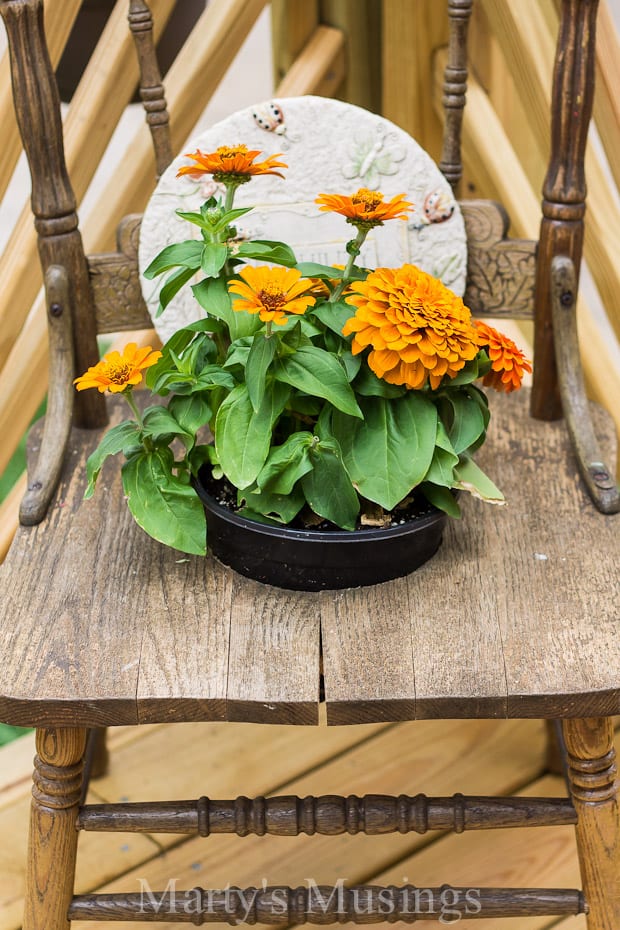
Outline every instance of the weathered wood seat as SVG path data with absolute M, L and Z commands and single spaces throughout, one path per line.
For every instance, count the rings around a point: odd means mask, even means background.
M 372 588 L 316 594 L 282 592 L 248 581 L 210 559 L 187 558 L 162 547 L 138 530 L 127 512 L 115 463 L 107 465 L 94 500 L 83 501 L 85 457 L 98 443 L 106 416 L 101 397 L 79 395 L 71 428 L 72 377 L 95 359 L 95 333 L 148 324 L 139 290 L 135 259 L 136 219 L 123 228 L 119 253 L 85 259 L 63 156 L 59 106 L 42 32 L 42 0 L 1 0 L 11 49 L 17 111 L 33 178 L 33 204 L 45 277 L 53 364 L 46 428 L 31 435 L 31 477 L 19 531 L 0 573 L 1 721 L 38 727 L 24 930 L 67 930 L 70 919 L 119 919 L 293 923 L 378 922 L 443 916 L 436 906 L 447 885 L 410 907 L 415 888 L 364 888 L 372 907 L 356 910 L 355 893 L 313 895 L 312 889 L 249 890 L 253 906 L 245 910 L 222 891 L 192 890 L 189 902 L 162 895 L 159 907 L 132 894 L 72 896 L 78 829 L 217 833 L 380 832 L 575 824 L 584 889 L 479 889 L 480 908 L 468 914 L 463 889 L 452 889 L 460 915 L 485 917 L 588 913 L 588 930 L 616 930 L 620 924 L 620 819 L 611 715 L 620 713 L 620 658 L 618 584 L 620 497 L 610 474 L 617 448 L 611 418 L 596 408 L 591 419 L 579 368 L 575 325 L 576 271 L 580 260 L 585 192 L 583 155 L 592 99 L 593 34 L 597 0 L 565 0 L 554 83 L 552 148 L 539 245 L 506 241 L 504 221 L 495 206 L 466 206 L 469 247 L 468 301 L 477 312 L 529 314 L 536 305 L 536 371 L 530 408 L 550 421 L 564 409 L 568 425 L 529 418 L 527 393 L 494 402 L 491 432 L 479 459 L 505 490 L 509 506 L 493 509 L 465 500 L 463 521 L 451 523 L 437 557 L 409 577 Z M 420 718 L 541 716 L 563 721 L 570 797 L 555 799 L 437 798 L 384 796 L 174 801 L 165 804 L 81 805 L 87 729 L 118 724 L 207 720 L 316 724 L 322 689 L 330 724 Z M 455 187 L 460 174 L 459 136 L 466 79 L 464 44 L 472 0 L 448 0 L 452 30 L 445 85 L 448 129 L 441 168 Z M 163 93 L 149 35 L 151 18 L 144 0 L 129 0 L 130 18 L 141 52 L 142 92 L 163 169 L 171 158 Z
M 75 430 L 64 477 L 47 519 L 37 527 L 22 527 L 0 574 L 5 620 L 0 627 L 0 653 L 5 657 L 0 692 L 0 719 L 16 724 L 94 726 L 191 720 L 242 720 L 313 725 L 318 719 L 320 651 L 322 642 L 327 720 L 334 724 L 447 717 L 547 717 L 620 714 L 620 640 L 617 574 L 620 557 L 618 522 L 597 512 L 587 501 L 580 481 L 575 479 L 573 457 L 564 424 L 529 420 L 526 391 L 494 403 L 491 436 L 480 457 L 505 488 L 509 504 L 501 509 L 465 500 L 463 520 L 451 522 L 438 556 L 409 577 L 371 588 L 317 594 L 280 591 L 245 579 L 211 559 L 184 557 L 155 543 L 135 526 L 123 499 L 119 470 L 112 461 L 102 473 L 100 494 L 84 502 L 84 459 L 97 442 L 98 432 Z M 597 424 L 613 456 L 615 443 L 611 420 L 599 410 Z M 33 570 L 44 583 L 33 584 Z

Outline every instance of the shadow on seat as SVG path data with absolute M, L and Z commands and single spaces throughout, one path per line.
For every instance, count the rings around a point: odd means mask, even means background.
M 617 448 L 611 417 L 586 403 L 579 365 L 574 318 L 584 210 L 583 152 L 590 112 L 595 2 L 565 0 L 554 82 L 551 165 L 546 183 L 540 244 L 506 239 L 507 221 L 500 207 L 484 202 L 463 202 L 469 247 L 466 301 L 478 315 L 507 313 L 515 293 L 520 318 L 536 310 L 536 373 L 529 415 L 527 394 L 502 400 L 493 411 L 492 430 L 479 459 L 501 478 L 510 507 L 481 509 L 466 501 L 464 521 L 452 523 L 440 554 L 413 576 L 375 587 L 317 594 L 282 592 L 242 578 L 211 559 L 185 558 L 145 537 L 129 517 L 117 470 L 105 467 L 95 501 L 83 503 L 86 456 L 98 444 L 106 418 L 119 418 L 117 403 L 104 410 L 100 396 L 79 395 L 72 427 L 72 376 L 96 360 L 96 333 L 151 326 L 139 287 L 136 252 L 139 218 L 129 218 L 121 228 L 118 253 L 85 258 L 63 157 L 58 100 L 45 47 L 41 0 L 5 0 L 0 7 L 9 35 L 18 116 L 33 177 L 33 206 L 45 276 L 53 368 L 48 419 L 31 435 L 32 476 L 19 531 L 0 574 L 5 613 L 0 625 L 4 672 L 0 695 L 0 719 L 38 728 L 24 930 L 65 930 L 68 920 L 187 920 L 192 900 L 194 922 L 382 922 L 388 902 L 390 920 L 441 917 L 436 905 L 418 901 L 412 886 L 314 892 L 312 888 L 251 890 L 252 908 L 221 890 L 161 896 L 159 908 L 131 894 L 73 896 L 78 830 L 198 833 L 272 834 L 415 831 L 575 824 L 584 889 L 480 889 L 480 910 L 469 914 L 461 889 L 453 889 L 461 916 L 498 917 L 588 913 L 588 930 L 616 930 L 620 923 L 620 826 L 611 716 L 620 711 L 617 585 L 619 500 L 611 469 Z M 461 717 L 541 717 L 563 720 L 571 797 L 552 799 L 380 796 L 174 801 L 167 804 L 81 805 L 86 730 L 114 725 L 197 720 L 247 721 L 316 725 L 322 660 L 328 724 Z M 460 175 L 459 137 L 466 80 L 465 39 L 471 0 L 450 0 L 451 41 L 446 79 L 447 131 L 441 168 L 456 188 Z M 138 30 L 145 99 L 162 168 L 171 157 L 161 85 L 149 36 L 150 17 L 143 0 L 132 0 L 129 7 Z M 370 909 L 361 914 L 355 899 L 363 890 Z M 560 419 L 560 394 L 570 431 Z

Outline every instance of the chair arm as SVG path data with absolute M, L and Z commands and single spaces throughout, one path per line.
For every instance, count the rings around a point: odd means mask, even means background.
M 43 520 L 59 481 L 71 427 L 75 393 L 72 382 L 74 369 L 74 355 L 72 333 L 72 320 L 68 274 L 62 265 L 50 265 L 45 273 L 45 290 L 48 321 L 50 364 L 50 377 L 47 412 L 39 455 L 35 466 L 29 475 L 28 487 L 20 506 L 19 517 L 21 525 L 35 525 Z
M 603 463 L 598 441 L 594 432 L 585 386 L 578 345 L 576 302 L 576 275 L 574 263 L 568 256 L 558 255 L 553 258 L 551 265 L 551 299 L 556 363 L 561 400 L 572 444 L 577 458 L 578 466 L 592 500 L 599 511 L 607 514 L 620 513 L 620 493 L 612 472 Z

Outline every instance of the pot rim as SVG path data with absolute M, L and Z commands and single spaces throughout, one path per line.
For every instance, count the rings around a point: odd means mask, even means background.
M 439 520 L 444 520 L 448 517 L 443 511 L 436 509 L 431 513 L 395 526 L 357 529 L 352 531 L 339 529 L 335 530 L 299 529 L 283 524 L 276 526 L 258 521 L 231 511 L 228 507 L 219 504 L 205 488 L 198 477 L 194 481 L 195 490 L 204 505 L 209 507 L 221 520 L 255 534 L 280 538 L 284 535 L 292 540 L 298 540 L 325 545 L 359 544 L 362 540 L 370 542 L 377 539 L 391 539 L 403 536 L 410 536 L 412 532 L 423 529 Z

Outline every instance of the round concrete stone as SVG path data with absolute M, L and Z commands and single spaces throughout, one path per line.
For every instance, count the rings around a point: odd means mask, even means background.
M 346 263 L 346 244 L 356 231 L 342 216 L 320 211 L 315 199 L 319 193 L 353 194 L 362 187 L 381 191 L 387 199 L 399 193 L 415 204 L 408 221 L 394 219 L 370 231 L 358 262 L 367 267 L 396 267 L 406 262 L 415 264 L 439 278 L 460 296 L 464 293 L 466 269 L 466 237 L 461 214 L 448 183 L 427 153 L 405 132 L 386 119 L 349 104 L 330 99 L 308 96 L 267 102 L 241 110 L 203 132 L 189 143 L 183 152 L 213 152 L 218 146 L 243 144 L 270 155 L 282 152 L 285 180 L 275 176 L 257 177 L 237 190 L 234 206 L 254 206 L 253 211 L 241 218 L 237 225 L 238 237 L 286 241 L 300 260 L 331 264 Z M 176 176 L 178 168 L 191 162 L 184 154 L 177 157 L 161 178 L 145 212 L 141 230 L 139 259 L 141 272 L 167 244 L 199 236 L 198 228 L 176 216 L 176 210 L 196 210 L 210 195 L 224 192 L 208 175 L 198 180 Z M 159 318 L 155 320 L 159 292 L 166 274 L 153 281 L 142 280 L 144 297 L 160 337 L 166 340 L 178 329 L 204 315 L 187 284 Z

